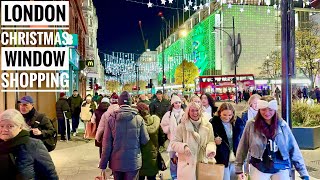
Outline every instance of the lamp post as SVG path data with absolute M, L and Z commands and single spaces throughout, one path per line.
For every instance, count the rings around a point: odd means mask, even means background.
M 182 85 L 183 91 L 184 93 L 185 85 L 185 70 L 184 55 L 184 50 L 185 44 L 184 39 L 187 35 L 188 32 L 184 29 L 180 31 L 180 35 L 182 39 L 182 49 L 181 47 L 182 51 L 182 71 L 183 69 L 182 75 L 183 73 L 182 80 Z
M 240 40 L 240 34 L 238 34 L 239 40 L 238 38 L 237 47 L 236 45 L 235 32 L 235 28 L 234 15 L 232 18 L 232 27 L 213 27 L 214 29 L 218 29 L 222 31 L 228 35 L 232 43 L 233 48 L 232 49 L 233 53 L 234 67 L 234 78 L 235 90 L 235 94 L 236 100 L 235 98 L 235 103 L 238 104 L 237 87 L 237 66 L 238 60 L 240 56 L 242 48 Z M 223 29 L 232 29 L 233 33 L 233 39 L 231 36 L 228 32 Z M 239 44 L 240 48 L 240 49 L 237 48 Z M 239 49 L 239 53 L 238 51 Z

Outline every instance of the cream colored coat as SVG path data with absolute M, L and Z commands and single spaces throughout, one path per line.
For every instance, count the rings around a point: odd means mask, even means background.
M 169 140 L 169 144 L 167 150 L 168 152 L 172 151 L 171 145 L 172 147 L 172 142 L 175 136 L 176 130 L 178 126 L 178 124 L 176 118 L 174 116 L 174 112 L 171 113 L 171 117 L 170 115 L 170 111 L 169 111 L 167 112 L 166 112 L 161 121 L 161 127 L 164 133 L 168 135 L 167 136 Z M 185 112 L 181 109 L 180 113 L 178 117 L 178 121 L 180 122 L 182 117 L 184 113 Z
M 172 143 L 172 149 L 178 153 L 178 171 L 177 169 L 178 176 L 178 180 L 196 180 L 196 171 L 198 162 L 208 162 L 207 155 L 212 152 L 216 152 L 216 145 L 214 141 L 213 129 L 211 124 L 208 119 L 204 118 L 200 118 L 201 122 L 199 129 L 199 133 L 195 132 L 192 124 L 190 120 L 185 120 L 179 124 L 176 131 L 176 135 Z M 193 155 L 189 156 L 184 154 L 184 147 L 187 145 L 190 149 Z

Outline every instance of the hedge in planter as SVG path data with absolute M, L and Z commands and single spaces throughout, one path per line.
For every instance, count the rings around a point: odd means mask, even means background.
M 296 102 L 292 107 L 292 122 L 294 127 L 293 129 L 293 133 L 298 143 L 300 148 L 305 149 L 315 149 L 319 147 L 320 147 L 320 105 L 316 104 L 312 106 L 309 105 L 305 103 Z

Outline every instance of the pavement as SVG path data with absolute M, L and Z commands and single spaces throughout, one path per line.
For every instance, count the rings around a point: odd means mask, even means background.
M 89 141 L 85 141 L 82 137 L 83 137 L 83 132 L 77 135 L 77 137 L 72 137 L 72 141 L 66 142 L 58 142 L 55 150 L 50 153 L 56 167 L 60 180 L 92 180 L 96 177 L 100 175 L 101 171 L 98 167 L 99 161 L 99 152 L 98 147 L 95 147 L 93 140 Z M 302 150 L 302 154 L 304 158 L 307 168 L 312 180 L 320 180 L 320 148 L 314 150 Z M 163 172 L 159 172 L 162 174 L 162 179 L 170 179 L 170 174 L 169 169 Z M 245 103 L 241 103 L 236 106 L 236 111 L 241 112 L 245 107 Z M 169 166 L 169 158 L 167 153 L 163 152 L 162 154 L 165 161 L 166 161 L 167 167 Z M 80 133 L 83 128 L 83 124 L 80 122 Z M 295 174 L 295 179 L 300 179 L 297 172 Z M 110 169 L 107 169 L 107 174 L 111 174 Z M 218 106 L 221 103 L 217 103 Z M 161 179 L 158 176 L 157 179 Z

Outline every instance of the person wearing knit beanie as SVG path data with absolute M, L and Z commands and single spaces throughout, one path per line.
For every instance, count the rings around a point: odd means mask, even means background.
M 113 104 L 117 104 L 118 103 L 118 99 L 119 97 L 115 92 L 111 95 L 110 99 L 110 103 Z
M 123 91 L 120 96 L 118 100 L 118 104 L 121 105 L 131 105 L 131 97 L 130 95 L 127 91 Z
M 67 95 L 63 92 L 60 93 L 60 98 L 66 97 L 64 96 Z
M 175 103 L 176 102 L 183 102 L 181 100 L 177 95 L 173 95 L 171 99 L 171 105 Z

